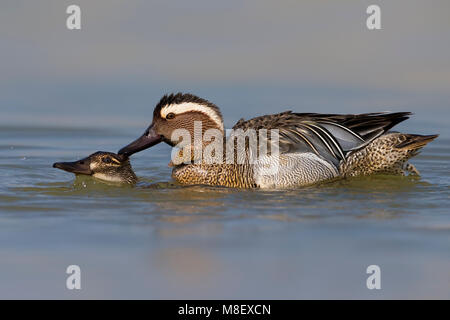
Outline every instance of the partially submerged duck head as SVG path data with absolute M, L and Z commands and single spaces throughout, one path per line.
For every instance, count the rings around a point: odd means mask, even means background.
M 137 182 L 137 178 L 131 166 L 129 159 L 126 155 L 119 155 L 114 153 L 98 151 L 83 159 L 72 162 L 58 162 L 53 164 L 53 167 L 76 174 L 89 175 L 104 181 L 123 183 L 133 184 Z

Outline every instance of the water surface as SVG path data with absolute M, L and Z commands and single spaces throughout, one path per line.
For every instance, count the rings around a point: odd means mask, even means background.
M 445 133 L 412 161 L 422 173 L 422 178 L 380 176 L 340 181 L 302 189 L 281 191 L 239 190 L 198 186 L 177 188 L 166 185 L 170 180 L 170 148 L 162 144 L 134 156 L 131 163 L 141 180 L 135 188 L 105 184 L 89 177 L 79 178 L 51 167 L 52 162 L 76 160 L 98 150 L 116 151 L 143 131 L 147 120 L 130 121 L 118 128 L 109 120 L 101 125 L 89 122 L 58 125 L 41 119 L 33 125 L 29 123 L 1 124 L 0 130 L 0 298 L 243 298 L 291 299 L 304 298 L 450 298 L 450 174 L 450 140 L 445 127 L 418 125 L 419 119 L 405 131 L 425 133 Z M 82 291 L 70 291 L 65 288 L 66 267 L 72 264 L 80 265 L 82 272 Z M 373 264 L 380 265 L 382 272 L 382 290 L 366 289 L 366 267 Z M 145 187 L 158 182 L 156 188 Z

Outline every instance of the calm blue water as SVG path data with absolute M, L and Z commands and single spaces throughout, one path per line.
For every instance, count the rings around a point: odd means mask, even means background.
M 111 186 L 88 178 L 79 178 L 51 167 L 52 162 L 75 160 L 98 150 L 115 151 L 141 134 L 151 119 L 152 109 L 160 95 L 148 95 L 156 101 L 141 101 L 135 106 L 120 107 L 121 101 L 112 107 L 105 104 L 75 108 L 71 105 L 59 106 L 55 103 L 36 108 L 16 108 L 12 105 L 2 106 L 0 131 L 0 298 L 268 298 L 450 298 L 450 135 L 444 118 L 425 109 L 415 109 L 416 116 L 399 126 L 400 130 L 413 133 L 440 133 L 441 137 L 427 147 L 413 162 L 422 173 L 421 179 L 386 176 L 351 180 L 290 191 L 249 191 L 203 187 L 170 188 L 164 185 L 170 178 L 170 148 L 162 144 L 133 156 L 132 164 L 141 181 L 136 188 Z M 284 110 L 295 98 L 278 105 L 275 97 L 262 106 L 244 98 L 245 108 L 232 105 L 232 98 L 218 97 L 228 126 L 243 117 Z M 82 273 L 82 291 L 66 290 L 66 267 L 73 264 L 80 265 Z M 382 290 L 367 290 L 366 285 L 366 267 L 373 264 L 381 266 Z M 365 112 L 353 106 L 337 110 L 331 102 L 320 109 L 308 110 L 304 103 L 292 108 L 298 111 Z M 145 188 L 147 184 L 161 182 L 159 188 Z

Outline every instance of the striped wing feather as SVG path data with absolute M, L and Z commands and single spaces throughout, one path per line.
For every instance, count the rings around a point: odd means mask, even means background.
M 346 114 L 348 115 L 305 113 L 294 113 L 288 111 L 279 114 L 267 115 L 251 119 L 246 121 L 242 119 L 237 122 L 233 128 L 245 130 L 252 129 L 258 130 L 263 129 L 279 129 L 279 147 L 280 153 L 297 152 L 313 152 L 337 165 L 341 161 L 345 161 L 346 157 L 353 151 L 358 150 L 389 130 L 397 124 L 409 118 L 412 113 L 406 112 L 386 113 Z M 270 133 L 267 138 L 270 139 Z

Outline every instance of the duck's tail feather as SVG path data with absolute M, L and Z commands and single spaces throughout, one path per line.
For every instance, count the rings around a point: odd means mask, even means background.
M 412 114 L 411 112 L 396 112 L 392 113 L 372 113 L 355 115 L 347 119 L 342 123 L 350 129 L 358 133 L 365 141 L 369 142 L 387 132 L 396 125 L 403 121 L 408 119 Z

